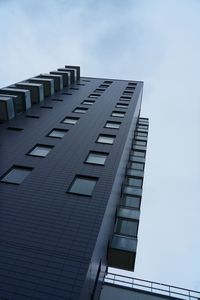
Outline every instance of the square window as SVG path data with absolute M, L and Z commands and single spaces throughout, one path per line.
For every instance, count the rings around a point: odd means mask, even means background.
M 107 157 L 108 155 L 108 153 L 106 153 L 100 152 L 90 151 L 88 156 L 85 162 L 87 163 L 100 165 L 104 165 Z
M 111 115 L 111 116 L 116 117 L 121 117 L 121 118 L 125 116 L 125 112 L 119 111 L 113 111 Z
M 33 168 L 18 166 L 14 166 L 2 177 L 1 182 L 17 184 L 21 184 L 24 180 L 30 173 L 33 169 Z
M 116 106 L 116 108 L 127 108 L 128 106 L 128 104 L 121 103 L 117 103 Z
M 111 135 L 108 135 L 100 134 L 97 140 L 98 143 L 111 144 L 115 143 L 114 142 L 114 140 L 115 136 Z
M 28 155 L 34 156 L 45 157 L 47 156 L 50 151 L 53 147 L 54 146 L 44 145 L 36 145 L 29 153 L 28 151 Z
M 78 113 L 85 114 L 87 112 L 88 108 L 77 107 L 76 110 L 75 108 L 73 112 Z
M 84 105 L 91 105 L 95 103 L 95 101 L 91 100 L 85 100 L 81 103 Z
M 77 175 L 74 179 L 68 192 L 76 194 L 84 195 L 89 196 L 91 196 L 95 186 L 98 179 L 99 178 L 94 177 L 78 176 Z
M 66 117 L 62 122 L 62 123 L 69 124 L 74 124 L 72 125 L 76 124 L 79 119 L 80 118 L 72 117 Z
M 60 129 L 54 129 L 46 136 L 54 138 L 63 138 L 66 133 L 68 130 Z
M 121 124 L 121 122 L 117 122 L 107 121 L 105 125 L 106 128 L 116 129 L 120 129 L 119 128 Z

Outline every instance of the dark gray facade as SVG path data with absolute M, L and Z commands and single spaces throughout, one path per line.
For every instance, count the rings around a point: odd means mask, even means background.
M 49 97 L 45 98 L 44 102 L 35 104 L 28 110 L 17 114 L 15 118 L 0 124 L 0 149 L 1 153 L 0 170 L 0 218 L 1 222 L 0 231 L 0 299 L 34 299 L 51 299 L 55 300 L 68 299 L 96 299 L 95 290 L 98 285 L 97 281 L 103 277 L 107 263 L 107 248 L 113 231 L 116 208 L 119 199 L 134 132 L 140 111 L 143 83 L 135 82 L 135 89 L 130 98 L 124 92 L 128 84 L 133 81 L 81 77 L 78 81 Z M 95 182 L 91 195 L 84 195 L 73 193 L 73 183 L 76 176 L 91 179 Z M 29 173 L 20 184 L 9 183 L 9 171 L 14 167 Z M 106 159 L 104 165 L 85 163 L 90 151 L 96 153 L 100 152 L 106 154 Z M 48 147 L 49 153 L 44 157 L 33 155 L 36 147 Z M 100 134 L 113 138 L 113 144 L 97 143 Z M 106 128 L 105 125 L 108 121 L 120 123 L 119 129 Z M 76 118 L 76 124 L 63 123 L 66 117 Z M 62 138 L 57 138 L 51 135 L 53 130 L 58 131 Z M 125 112 L 123 117 L 110 115 L 114 112 Z M 128 104 L 123 107 L 116 107 L 117 103 Z M 83 104 L 84 99 L 90 103 Z M 75 112 L 76 108 L 84 110 Z

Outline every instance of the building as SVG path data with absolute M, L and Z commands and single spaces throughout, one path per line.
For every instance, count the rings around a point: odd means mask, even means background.
M 133 271 L 137 244 L 137 238 L 148 130 L 148 119 L 140 117 L 143 83 L 138 81 L 81 77 L 79 66 L 66 66 L 50 73 L 38 75 L 0 90 L 0 139 L 1 149 L 0 176 L 0 202 L 1 208 L 0 245 L 0 299 L 31 300 L 98 299 L 103 279 L 108 265 Z

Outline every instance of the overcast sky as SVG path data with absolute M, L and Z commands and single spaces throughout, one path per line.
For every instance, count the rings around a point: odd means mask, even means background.
M 200 156 L 200 135 L 199 124 L 200 102 L 200 0 L 192 0 L 70 0 L 0 0 L 0 34 L 1 38 L 0 55 L 0 87 L 5 86 L 38 74 L 69 64 L 81 65 L 82 76 L 114 78 L 144 81 L 144 92 L 141 116 L 150 118 L 150 126 L 140 227 L 135 276 L 142 278 L 200 290 Z

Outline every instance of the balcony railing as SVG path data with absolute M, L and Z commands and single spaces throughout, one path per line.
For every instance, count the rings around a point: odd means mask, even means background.
M 170 285 L 160 283 L 141 279 L 126 276 L 117 274 L 116 273 L 108 272 L 104 280 L 105 283 L 109 283 L 129 288 L 136 289 L 152 293 L 173 297 L 180 299 L 193 300 L 200 300 L 200 292 L 186 289 Z

